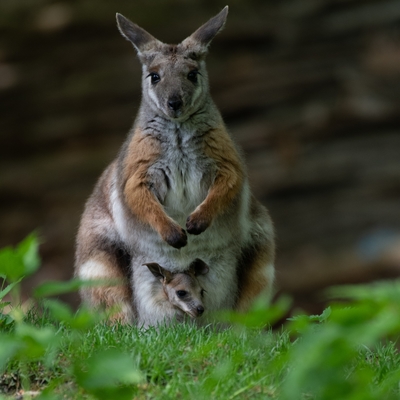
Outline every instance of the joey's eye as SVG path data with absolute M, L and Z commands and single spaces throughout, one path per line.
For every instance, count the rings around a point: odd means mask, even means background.
M 153 72 L 149 74 L 148 77 L 151 77 L 151 83 L 154 84 L 158 83 L 160 81 L 160 77 L 159 74 Z
M 197 83 L 197 75 L 200 73 L 196 70 L 193 70 L 188 73 L 187 77 L 191 82 L 196 83 Z
M 205 291 L 203 288 L 200 293 L 203 298 Z
M 179 290 L 177 291 L 176 292 L 177 296 L 181 298 L 185 297 L 187 293 L 185 290 Z

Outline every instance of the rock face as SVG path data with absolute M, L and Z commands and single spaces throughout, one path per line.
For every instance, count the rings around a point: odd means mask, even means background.
M 212 93 L 233 135 L 244 149 L 255 194 L 268 206 L 276 226 L 278 241 L 278 287 L 305 299 L 314 290 L 332 283 L 353 282 L 398 275 L 400 268 L 399 241 L 400 227 L 400 8 L 397 0 L 310 1 L 294 0 L 283 2 L 241 0 L 231 5 L 226 29 L 212 44 L 208 61 Z M 1 228 L 0 245 L 13 244 L 37 227 L 44 240 L 42 251 L 44 266 L 31 285 L 44 278 L 67 279 L 72 273 L 74 237 L 84 203 L 101 171 L 115 155 L 131 125 L 140 100 L 140 67 L 132 48 L 118 33 L 114 20 L 115 12 L 121 12 L 164 42 L 179 42 L 226 4 L 219 2 L 190 2 L 155 0 L 151 3 L 114 1 L 54 2 L 44 0 L 39 5 L 27 2 L 0 2 L 0 212 Z

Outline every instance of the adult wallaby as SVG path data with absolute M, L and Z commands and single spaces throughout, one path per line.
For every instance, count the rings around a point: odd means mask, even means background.
M 151 323 L 156 325 L 162 314 L 150 297 L 153 275 L 143 264 L 155 261 L 171 272 L 182 272 L 196 259 L 202 259 L 209 267 L 209 273 L 198 277 L 201 285 L 208 293 L 203 303 L 207 310 L 229 309 L 246 310 L 253 299 L 263 291 L 271 291 L 274 274 L 274 237 L 272 224 L 267 211 L 251 194 L 242 157 L 227 131 L 221 116 L 210 96 L 205 61 L 208 46 L 216 34 L 223 28 L 229 10 L 226 6 L 219 14 L 212 18 L 177 46 L 164 44 L 121 15 L 117 14 L 118 27 L 123 36 L 132 43 L 142 64 L 142 101 L 134 125 L 118 156 L 103 173 L 86 205 L 77 237 L 76 264 L 76 276 L 85 279 L 107 279 L 124 278 L 126 283 L 120 286 L 89 288 L 82 289 L 83 299 L 94 305 L 121 306 L 120 318 L 126 321 L 141 321 L 141 314 L 154 315 Z
M 172 320 L 182 321 L 186 314 L 193 319 L 201 316 L 205 311 L 203 303 L 203 299 L 205 290 L 201 286 L 198 280 L 198 276 L 207 274 L 209 270 L 208 266 L 201 260 L 196 259 L 189 267 L 186 271 L 173 273 L 156 263 L 149 263 L 145 264 L 154 276 L 152 292 L 148 294 L 149 299 L 143 302 L 145 306 L 142 312 L 138 313 L 140 318 L 137 322 L 139 326 L 145 326 L 152 325 L 154 321 L 158 322 L 163 318 L 166 323 Z M 155 308 L 159 315 L 152 313 L 148 314 L 146 305 L 149 301 L 154 303 L 153 311 Z

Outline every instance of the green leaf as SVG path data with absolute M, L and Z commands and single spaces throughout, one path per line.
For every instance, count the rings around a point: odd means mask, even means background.
M 34 297 L 39 298 L 58 295 L 73 292 L 79 290 L 83 285 L 82 281 L 77 279 L 73 279 L 65 282 L 61 281 L 48 281 L 41 284 L 35 288 L 34 293 Z
M 37 328 L 33 326 L 23 323 L 16 324 L 15 335 L 20 341 L 24 345 L 18 356 L 21 360 L 29 359 L 33 360 L 42 357 L 50 347 L 56 345 L 58 341 L 58 337 L 56 336 L 54 328 L 48 327 Z
M 314 323 L 322 323 L 326 322 L 329 318 L 332 312 L 331 307 L 327 307 L 320 315 L 308 315 L 300 314 L 286 319 L 291 322 L 288 326 L 289 330 L 293 332 L 295 331 L 300 333 L 306 330 Z
M 7 280 L 12 282 L 22 278 L 24 274 L 25 269 L 23 261 L 19 254 L 18 255 L 12 247 L 6 247 L 0 250 L 0 273 L 5 276 Z
M 53 318 L 54 318 L 58 321 L 67 323 L 68 324 L 72 321 L 74 317 L 71 308 L 67 305 L 66 304 L 56 300 L 44 300 L 43 304 L 47 310 L 48 309 Z
M 328 320 L 329 316 L 331 315 L 332 311 L 331 307 L 327 307 L 320 315 L 310 315 L 309 317 L 310 321 L 322 323 Z
M 13 282 L 20 280 L 25 276 L 30 275 L 36 271 L 40 264 L 40 259 L 38 253 L 38 249 L 39 243 L 36 234 L 32 233 L 19 244 L 15 249 L 9 246 L 0 250 L 0 272 L 1 276 L 5 276 L 8 281 Z
M 76 313 L 73 319 L 70 323 L 70 327 L 73 329 L 83 331 L 89 329 L 99 322 L 106 319 L 106 314 L 101 310 L 91 308 L 81 307 Z
M 360 301 L 389 302 L 400 303 L 400 280 L 395 280 L 393 281 L 383 281 L 362 285 L 351 285 L 335 286 L 330 288 L 325 291 L 329 299 L 338 298 L 342 298 Z
M 4 309 L 5 307 L 11 305 L 11 302 L 0 302 L 0 310 Z
M 120 280 L 106 280 L 102 279 L 94 280 L 88 280 L 72 279 L 69 281 L 48 281 L 43 283 L 37 287 L 34 291 L 34 297 L 40 298 L 58 295 L 77 291 L 78 290 L 83 287 L 111 286 L 122 284 Z
M 87 309 L 89 308 L 82 307 L 74 314 L 71 308 L 67 305 L 57 300 L 45 299 L 43 304 L 49 311 L 53 318 L 65 324 L 69 327 L 75 330 L 83 331 L 89 329 L 102 320 L 105 319 L 106 316 L 104 312 L 100 310 L 94 310 L 93 308 Z
M 0 328 L 5 326 L 10 325 L 14 322 L 14 320 L 10 315 L 6 314 L 0 313 Z
M 39 394 L 39 395 L 34 397 L 35 400 L 59 400 L 63 398 L 63 397 L 57 395 L 46 389 Z
M 14 282 L 6 286 L 6 288 L 1 291 L 0 294 L 0 300 L 2 300 L 16 285 L 20 283 L 23 278 L 21 276 L 21 278 Z
M 35 396 L 34 399 L 37 400 L 59 400 L 64 399 L 67 397 L 65 395 L 57 394 L 61 391 L 59 389 L 63 384 L 63 379 L 59 377 L 55 379 L 52 379 L 36 398 Z
M 22 259 L 24 264 L 24 275 L 28 276 L 36 272 L 40 265 L 40 259 L 38 250 L 39 248 L 39 241 L 36 233 L 31 233 L 18 245 L 16 250 Z
M 11 358 L 15 356 L 18 351 L 22 346 L 21 342 L 16 338 L 10 335 L 0 334 L 0 372 L 4 370 L 5 367 Z
M 127 355 L 116 350 L 107 350 L 96 354 L 84 363 L 80 362 L 76 362 L 74 366 L 74 374 L 79 385 L 87 391 L 102 400 L 114 399 L 125 400 L 131 400 L 133 397 L 134 389 L 133 385 L 137 384 L 143 381 L 143 376 L 139 370 L 134 366 L 131 358 Z
M 256 300 L 251 308 L 247 313 L 243 313 L 232 311 L 224 311 L 215 313 L 218 319 L 250 328 L 262 328 L 266 326 L 271 325 L 283 317 L 290 307 L 291 301 L 287 296 L 281 296 L 274 304 L 270 305 L 266 295 L 261 295 Z

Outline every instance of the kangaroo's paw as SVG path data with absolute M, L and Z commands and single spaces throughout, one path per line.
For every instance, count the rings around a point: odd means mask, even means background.
M 171 246 L 175 248 L 179 249 L 187 245 L 187 236 L 185 230 L 180 227 L 180 226 L 175 224 L 171 224 L 168 229 L 168 230 L 161 235 L 164 241 L 168 243 Z
M 193 212 L 187 219 L 186 224 L 187 232 L 194 235 L 198 235 L 205 231 L 210 225 L 211 221 L 207 218 L 200 212 Z

